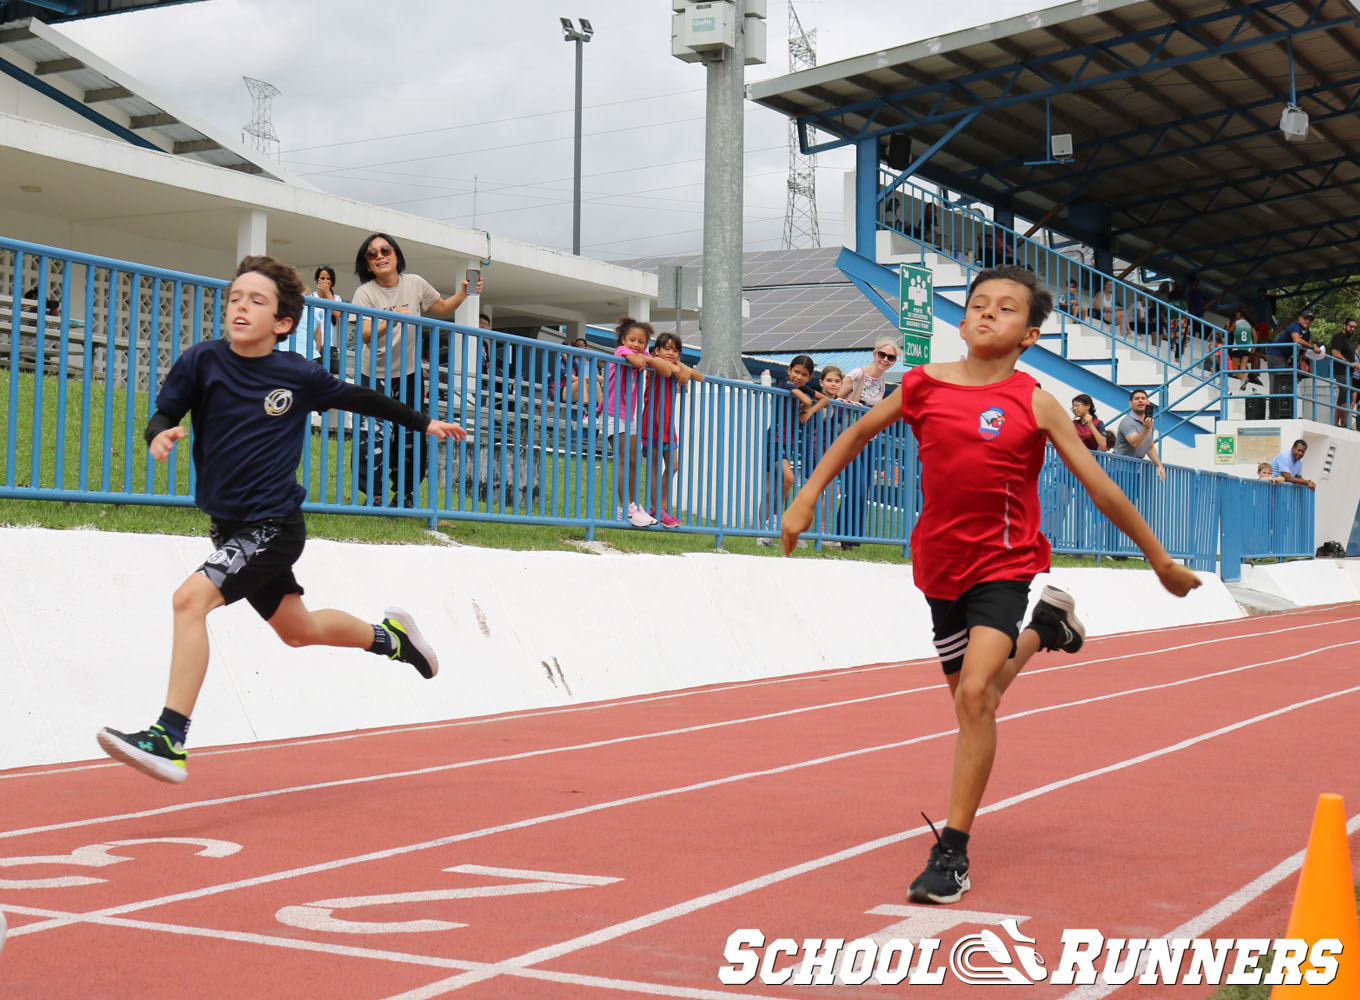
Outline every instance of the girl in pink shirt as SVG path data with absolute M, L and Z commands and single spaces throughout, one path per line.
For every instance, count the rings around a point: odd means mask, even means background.
M 650 324 L 625 317 L 615 327 L 617 342 L 614 361 L 606 364 L 604 397 L 601 401 L 603 431 L 615 457 L 618 506 L 615 516 L 637 527 L 647 527 L 658 523 L 635 498 L 640 488 L 642 464 L 639 446 L 639 405 L 645 369 L 649 368 L 661 375 L 673 375 L 678 370 L 668 362 L 650 355 L 647 346 L 654 332 Z
M 675 424 L 674 405 L 678 391 L 686 387 L 690 380 L 703 381 L 703 374 L 681 363 L 682 342 L 676 334 L 668 332 L 658 336 L 653 348 L 657 360 L 667 363 L 674 369 L 675 375 L 664 375 L 659 372 L 649 375 L 643 397 L 641 436 L 643 453 L 649 458 L 650 470 L 649 476 L 650 514 L 658 518 L 663 527 L 676 527 L 681 523 L 668 509 L 673 475 L 678 464 L 680 443 Z

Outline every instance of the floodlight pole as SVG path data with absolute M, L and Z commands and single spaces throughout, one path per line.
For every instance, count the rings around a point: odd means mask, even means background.
M 590 40 L 593 31 L 584 30 L 585 20 L 581 31 L 571 26 L 570 19 L 562 18 L 565 40 L 575 43 L 575 93 L 573 203 L 573 236 L 572 249 L 573 255 L 580 255 L 581 201 L 582 141 L 583 49 L 583 45 Z
M 744 25 L 745 0 L 735 0 L 735 46 L 722 51 L 718 57 L 705 59 L 707 74 L 704 191 L 703 296 L 701 307 L 703 371 L 719 377 L 747 380 L 751 377 L 742 359 L 741 299 L 742 295 L 744 144 L 743 98 L 746 45 Z

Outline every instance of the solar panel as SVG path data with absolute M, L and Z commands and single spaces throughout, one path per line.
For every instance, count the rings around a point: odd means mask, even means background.
M 742 326 L 742 352 L 763 351 L 791 352 L 834 349 L 839 350 L 870 346 L 882 335 L 896 335 L 896 328 L 849 280 L 836 265 L 840 247 L 805 250 L 752 251 L 743 256 L 743 296 L 749 304 L 750 314 Z M 681 266 L 702 273 L 702 255 L 655 258 L 636 258 L 614 262 L 635 269 L 654 272 L 660 267 Z M 686 322 L 680 331 L 687 348 L 701 345 L 698 323 Z M 675 329 L 670 310 L 660 310 L 652 323 L 659 332 Z

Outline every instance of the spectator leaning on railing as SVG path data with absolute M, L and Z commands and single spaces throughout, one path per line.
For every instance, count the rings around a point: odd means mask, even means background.
M 481 294 L 482 281 L 479 276 L 476 289 L 469 289 L 466 279 L 452 296 L 444 297 L 420 275 L 406 273 L 406 260 L 397 242 L 385 233 L 370 234 L 356 252 L 355 275 L 362 283 L 353 296 L 354 305 L 408 314 L 417 320 L 423 313 L 441 319 L 450 319 L 471 293 Z M 397 324 L 393 331 L 386 321 L 364 317 L 359 323 L 361 339 L 366 346 L 377 335 L 377 349 L 364 349 L 361 370 L 367 386 L 371 370 L 375 389 L 398 398 L 414 408 L 423 405 L 425 387 L 420 365 L 419 330 L 415 322 Z M 386 457 L 395 506 L 414 507 L 414 495 L 426 474 L 419 439 L 408 430 L 400 430 Z M 374 470 L 376 492 L 381 472 Z
M 1309 338 L 1309 332 L 1314 320 L 1314 312 L 1310 309 L 1304 309 L 1294 322 L 1289 323 L 1265 349 L 1271 368 L 1287 368 L 1295 364 L 1302 370 L 1306 371 L 1310 370 L 1310 364 L 1304 356 L 1304 351 L 1318 351 L 1318 346 Z
M 1282 452 L 1274 460 L 1271 467 L 1273 474 L 1282 477 L 1284 482 L 1305 486 L 1312 490 L 1316 490 L 1316 484 L 1311 480 L 1302 477 L 1302 461 L 1308 447 L 1304 440 L 1299 439 L 1294 442 L 1289 451 Z
M 1343 428 L 1349 426 L 1350 410 L 1360 388 L 1360 363 L 1357 359 L 1356 344 L 1357 321 L 1351 317 L 1343 322 L 1342 329 L 1333 335 L 1330 344 L 1330 353 L 1333 358 L 1333 379 L 1336 384 L 1336 404 L 1334 408 L 1334 424 Z

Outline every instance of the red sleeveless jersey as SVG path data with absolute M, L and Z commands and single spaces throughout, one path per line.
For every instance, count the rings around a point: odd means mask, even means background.
M 921 467 L 922 508 L 911 538 L 913 576 L 916 586 L 928 597 L 953 600 L 978 583 L 999 580 L 1028 580 L 1050 568 L 1050 544 L 1040 530 L 1039 476 L 1047 437 L 1035 423 L 1032 401 L 1038 381 L 1019 371 L 999 383 L 981 386 L 957 385 L 929 377 L 920 366 L 907 373 L 902 382 L 903 416 L 915 431 Z

